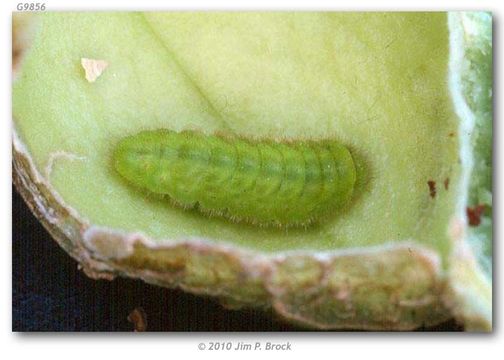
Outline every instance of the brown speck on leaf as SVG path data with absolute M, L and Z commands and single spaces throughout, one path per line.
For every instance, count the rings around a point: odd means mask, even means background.
M 467 207 L 466 211 L 467 213 L 468 221 L 470 226 L 478 226 L 481 222 L 481 215 L 483 215 L 485 209 L 485 205 L 483 204 L 479 204 L 481 205 L 477 205 L 474 207 Z
M 81 60 L 81 64 L 85 71 L 85 77 L 88 82 L 95 82 L 97 78 L 101 75 L 108 65 L 107 61 L 102 60 L 83 58 Z
M 450 178 L 446 178 L 444 181 L 444 186 L 445 190 L 448 190 L 449 188 Z
M 429 187 L 430 197 L 433 198 L 436 196 L 436 182 L 432 180 L 429 180 L 427 183 Z
M 455 135 L 455 133 L 453 132 L 451 132 L 447 135 L 450 137 L 454 137 Z
M 133 323 L 135 332 L 145 332 L 147 328 L 147 319 L 146 314 L 143 308 L 141 307 L 137 307 L 129 314 L 127 318 L 129 322 Z

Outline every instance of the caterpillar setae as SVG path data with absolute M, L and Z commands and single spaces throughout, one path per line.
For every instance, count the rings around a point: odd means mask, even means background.
M 114 166 L 118 173 L 130 183 L 154 193 L 168 195 L 173 203 L 184 208 L 195 208 L 204 213 L 259 225 L 296 226 L 305 226 L 315 222 L 347 204 L 351 199 L 356 179 L 356 168 L 351 154 L 347 148 L 334 140 L 276 141 L 265 139 L 249 139 L 219 135 L 208 135 L 195 131 L 154 130 L 141 132 L 120 140 L 113 153 Z

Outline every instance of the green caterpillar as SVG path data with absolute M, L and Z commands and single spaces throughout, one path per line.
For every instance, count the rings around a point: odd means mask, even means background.
M 175 132 L 168 130 L 143 131 L 123 139 L 117 145 L 113 155 L 115 170 L 130 183 L 155 193 L 169 195 L 173 203 L 184 208 L 197 208 L 204 213 L 259 225 L 296 226 L 306 226 L 330 214 L 347 204 L 351 199 L 356 179 L 356 171 L 353 159 L 347 148 L 334 140 L 312 141 L 291 141 L 255 140 L 217 135 L 207 135 L 194 131 Z

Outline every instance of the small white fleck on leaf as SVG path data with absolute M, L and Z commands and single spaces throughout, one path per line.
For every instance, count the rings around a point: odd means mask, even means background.
M 88 82 L 95 82 L 97 78 L 101 75 L 108 65 L 108 63 L 104 60 L 91 59 L 85 58 L 81 58 L 81 64 L 85 71 L 85 76 Z

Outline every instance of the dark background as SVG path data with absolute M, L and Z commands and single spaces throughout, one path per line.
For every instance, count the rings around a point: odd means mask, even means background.
M 133 331 L 134 327 L 127 319 L 129 313 L 137 307 L 142 307 L 147 315 L 147 331 L 295 331 L 304 330 L 284 323 L 270 311 L 252 310 L 226 310 L 217 302 L 211 298 L 197 297 L 178 290 L 167 289 L 146 284 L 138 280 L 119 278 L 112 281 L 104 280 L 93 280 L 77 269 L 77 263 L 62 250 L 34 217 L 18 193 L 13 188 L 12 208 L 13 212 L 12 223 L 12 331 Z M 418 329 L 425 331 L 459 331 L 464 329 L 453 320 L 435 327 Z

